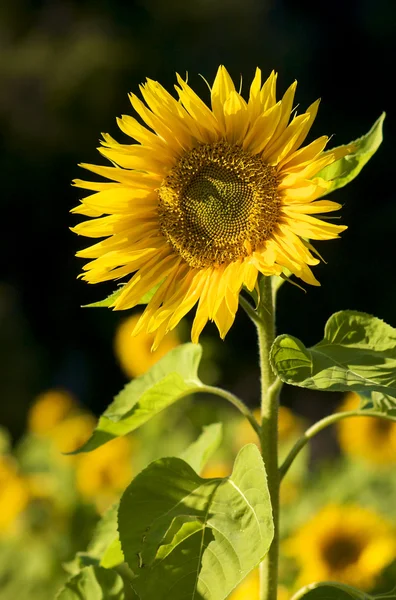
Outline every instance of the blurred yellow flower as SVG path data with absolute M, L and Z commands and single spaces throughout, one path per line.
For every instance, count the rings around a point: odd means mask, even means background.
M 132 442 L 126 437 L 119 437 L 107 443 L 93 451 L 79 455 L 76 465 L 76 482 L 77 488 L 85 500 L 93 502 L 96 506 L 99 512 L 102 512 L 111 505 L 130 482 L 133 473 L 132 468 Z
M 300 420 L 291 410 L 284 406 L 280 406 L 278 414 L 278 433 L 280 443 L 284 443 L 297 436 L 301 431 L 301 425 Z M 235 436 L 235 447 L 239 449 L 241 447 L 249 443 L 259 444 L 258 436 L 257 435 L 250 424 L 245 418 L 241 418 L 241 419 L 237 426 Z M 255 418 L 260 424 L 261 418 L 261 413 L 259 408 L 256 408 L 253 412 Z
M 294 481 L 289 479 L 290 478 L 285 478 L 282 482 L 280 489 L 280 502 L 282 506 L 289 505 L 296 501 L 299 495 L 300 491 L 300 485 Z
M 386 421 L 388 420 L 372 417 L 352 417 L 342 420 L 338 424 L 338 438 L 341 449 L 347 454 L 352 456 L 361 458 L 368 462 L 378 465 L 396 464 L 396 422 Z M 360 403 L 360 399 L 358 395 L 354 393 L 348 393 L 344 401 L 340 407 L 340 411 L 347 411 L 357 409 Z
M 288 590 L 285 586 L 281 585 L 279 585 L 277 591 L 277 600 L 289 600 L 289 599 L 291 596 L 290 592 Z
M 22 477 L 18 476 L 17 468 L 10 456 L 0 456 L 0 535 L 10 530 L 15 523 L 16 519 L 25 508 L 29 500 L 29 495 L 27 486 Z
M 248 574 L 248 575 L 238 586 L 232 593 L 229 597 L 229 600 L 259 600 L 259 572 L 258 568 L 256 568 Z
M 77 407 L 77 401 L 71 393 L 62 389 L 50 389 L 38 396 L 31 407 L 28 414 L 28 427 L 29 431 L 38 435 L 45 435 L 51 432 L 52 429 L 70 415 Z
M 232 470 L 232 464 L 225 461 L 221 462 L 209 462 L 203 471 L 201 476 L 205 478 L 219 478 L 230 477 Z
M 248 575 L 231 594 L 228 598 L 228 600 L 259 600 L 259 570 L 260 569 L 256 568 L 248 574 Z M 285 587 L 280 585 L 278 588 L 278 592 L 277 596 L 278 600 L 288 600 L 290 596 L 288 591 Z
M 392 528 L 392 524 L 374 512 L 356 505 L 341 506 L 332 504 L 325 507 L 284 543 L 284 552 L 295 559 L 301 569 L 297 582 L 298 587 L 317 581 L 330 580 L 351 585 L 367 590 L 373 586 L 378 575 L 396 556 L 396 535 Z
M 84 413 L 67 418 L 53 429 L 51 436 L 56 447 L 60 453 L 66 453 L 74 451 L 83 445 L 89 438 L 95 426 L 96 422 L 95 418 L 90 413 Z
M 280 406 L 278 416 L 278 432 L 280 444 L 289 440 L 293 437 L 297 437 L 301 432 L 301 422 L 299 418 L 288 408 L 284 406 Z
M 114 348 L 115 354 L 123 371 L 129 377 L 137 377 L 143 374 L 147 371 L 161 358 L 171 350 L 181 343 L 176 330 L 170 331 L 162 340 L 154 352 L 150 351 L 154 343 L 155 334 L 141 333 L 135 336 L 131 335 L 142 314 L 138 313 L 131 316 L 121 322 L 116 332 L 114 343 Z

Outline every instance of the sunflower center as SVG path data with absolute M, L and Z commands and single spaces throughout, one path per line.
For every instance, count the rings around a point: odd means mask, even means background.
M 349 537 L 339 535 L 326 544 L 323 549 L 323 558 L 330 567 L 331 569 L 338 570 L 349 566 L 357 562 L 362 550 L 361 545 L 356 539 L 352 539 Z
M 277 189 L 278 182 L 275 168 L 264 163 L 259 157 L 250 155 L 240 147 L 221 142 L 200 146 L 186 153 L 163 181 L 158 192 L 160 229 L 175 251 L 181 255 L 192 268 L 200 268 L 228 263 L 248 255 L 270 238 L 279 220 L 280 210 L 280 202 Z
M 390 435 L 394 427 L 393 422 L 385 420 L 386 419 L 377 418 L 379 419 L 375 419 L 375 421 L 373 424 L 373 429 L 374 435 L 375 435 L 379 438 L 385 438 L 389 435 Z

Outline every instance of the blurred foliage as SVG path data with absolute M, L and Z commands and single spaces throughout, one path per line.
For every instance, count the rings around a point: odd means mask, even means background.
M 90 453 L 71 456 L 61 454 L 60 448 L 69 450 L 79 445 L 89 436 L 94 420 L 67 391 L 53 389 L 39 395 L 28 413 L 28 428 L 16 446 L 11 448 L 6 430 L 1 433 L 0 480 L 0 595 L 3 600 L 51 600 L 69 575 L 75 573 L 75 556 L 93 545 L 91 541 L 96 522 L 118 499 L 131 478 L 160 456 L 182 455 L 186 446 L 199 436 L 203 425 L 216 421 L 224 422 L 224 440 L 204 469 L 203 477 L 222 477 L 230 474 L 236 454 L 244 444 L 258 442 L 255 433 L 233 408 L 201 399 L 188 399 L 154 418 L 131 436 L 117 439 Z M 396 481 L 392 461 L 382 463 L 381 469 L 374 463 L 347 455 L 321 462 L 313 472 L 309 468 L 309 455 L 307 451 L 300 455 L 282 483 L 281 502 L 283 509 L 279 598 L 287 600 L 301 583 L 322 578 L 358 585 L 369 592 L 385 592 L 391 589 L 396 578 Z M 281 407 L 279 425 L 281 455 L 285 455 L 305 427 L 303 420 L 285 407 Z M 229 598 L 239 600 L 258 598 L 258 573 L 254 570 Z M 364 565 L 375 566 L 370 574 Z M 312 550 L 303 553 L 299 551 L 302 547 Z

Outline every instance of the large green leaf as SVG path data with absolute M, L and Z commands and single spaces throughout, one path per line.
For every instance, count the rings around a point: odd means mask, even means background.
M 115 302 L 121 294 L 123 290 L 124 284 L 123 284 L 114 291 L 114 292 L 104 299 L 103 300 L 88 304 L 83 306 L 84 307 L 92 308 L 97 307 L 111 307 Z M 148 304 L 161 284 L 161 281 L 145 294 L 141 298 L 137 305 L 141 305 Z
M 195 441 L 185 450 L 180 454 L 180 458 L 186 462 L 199 474 L 205 466 L 207 462 L 220 445 L 222 438 L 222 423 L 214 423 L 203 428 L 203 432 L 196 441 Z
M 229 478 L 203 479 L 185 462 L 178 458 L 165 458 L 152 463 L 136 477 L 124 493 L 120 503 L 119 516 L 119 532 L 124 555 L 130 567 L 137 576 L 132 583 L 141 600 L 224 600 L 232 590 L 266 555 L 273 537 L 272 512 L 263 461 L 257 447 L 252 443 L 243 448 L 237 456 L 232 474 Z
M 198 390 L 203 385 L 198 378 L 197 372 L 202 352 L 201 346 L 189 343 L 177 347 L 172 350 L 157 363 L 144 375 L 131 381 L 115 398 L 100 418 L 96 428 L 88 441 L 74 453 L 84 452 L 93 450 L 114 438 L 125 435 L 134 430 L 164 409 L 178 400 Z
M 78 573 L 70 578 L 56 596 L 56 600 L 124 600 L 125 596 L 124 589 L 124 584 L 121 578 L 116 572 L 108 570 L 95 566 L 90 566 L 84 568 Z
M 354 311 L 341 311 L 331 316 L 325 327 L 324 339 L 313 347 L 307 348 L 295 337 L 284 335 L 277 337 L 271 350 L 271 363 L 275 371 L 284 382 L 294 385 L 314 389 L 332 391 L 352 391 L 365 394 L 375 392 L 387 395 L 389 409 L 396 407 L 396 330 L 381 320 L 367 314 Z
M 377 150 L 381 143 L 383 138 L 382 133 L 383 122 L 385 118 L 385 113 L 383 113 L 374 124 L 368 133 L 355 141 L 347 145 L 355 147 L 351 153 L 323 169 L 316 175 L 328 181 L 331 181 L 331 186 L 326 192 L 327 194 L 335 190 L 344 186 L 357 177 L 364 166 Z

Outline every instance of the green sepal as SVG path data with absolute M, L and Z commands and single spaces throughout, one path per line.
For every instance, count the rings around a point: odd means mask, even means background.
M 125 284 L 123 284 L 106 298 L 100 301 L 81 306 L 85 308 L 102 307 L 110 307 L 114 304 L 121 294 L 123 290 Z M 143 305 L 148 304 L 163 281 L 157 284 L 150 290 L 145 294 L 142 297 L 135 305 Z
M 145 600 L 200 600 L 224 600 L 248 573 L 262 561 L 269 549 L 273 536 L 272 512 L 263 461 L 258 449 L 253 443 L 241 449 L 236 459 L 232 475 L 228 478 L 203 479 L 184 461 L 178 458 L 165 458 L 152 463 L 136 477 L 124 493 L 120 503 L 118 522 L 121 542 L 126 561 L 137 577 L 133 580 L 132 585 L 139 597 Z
M 379 393 L 387 397 L 387 402 L 377 400 L 377 406 L 387 410 L 396 409 L 396 329 L 377 318 L 367 314 L 355 311 L 341 311 L 331 316 L 325 327 L 324 339 L 311 348 L 306 348 L 302 342 L 293 336 L 281 335 L 275 339 L 270 355 L 272 367 L 282 381 L 294 385 L 311 389 L 342 392 L 351 391 L 363 394 Z
M 113 439 L 127 434 L 138 428 L 161 411 L 178 400 L 200 389 L 203 385 L 198 378 L 197 372 L 202 353 L 201 345 L 187 343 L 173 349 L 161 359 L 145 374 L 131 381 L 115 398 L 100 418 L 98 423 L 90 439 L 81 448 L 69 454 L 76 454 L 93 450 Z
M 107 570 L 98 566 L 89 566 L 84 568 L 78 573 L 69 578 L 56 596 L 56 600 L 124 600 L 125 596 L 124 583 L 121 577 L 114 571 Z
M 353 151 L 349 154 L 322 169 L 315 176 L 331 182 L 330 187 L 326 190 L 326 194 L 331 192 L 346 185 L 358 175 L 364 166 L 378 149 L 383 139 L 382 129 L 384 120 L 386 115 L 384 111 L 374 124 L 368 133 L 349 144 L 338 148 L 343 148 L 349 146 L 353 146 Z M 334 149 L 323 153 L 324 154 L 334 151 Z

